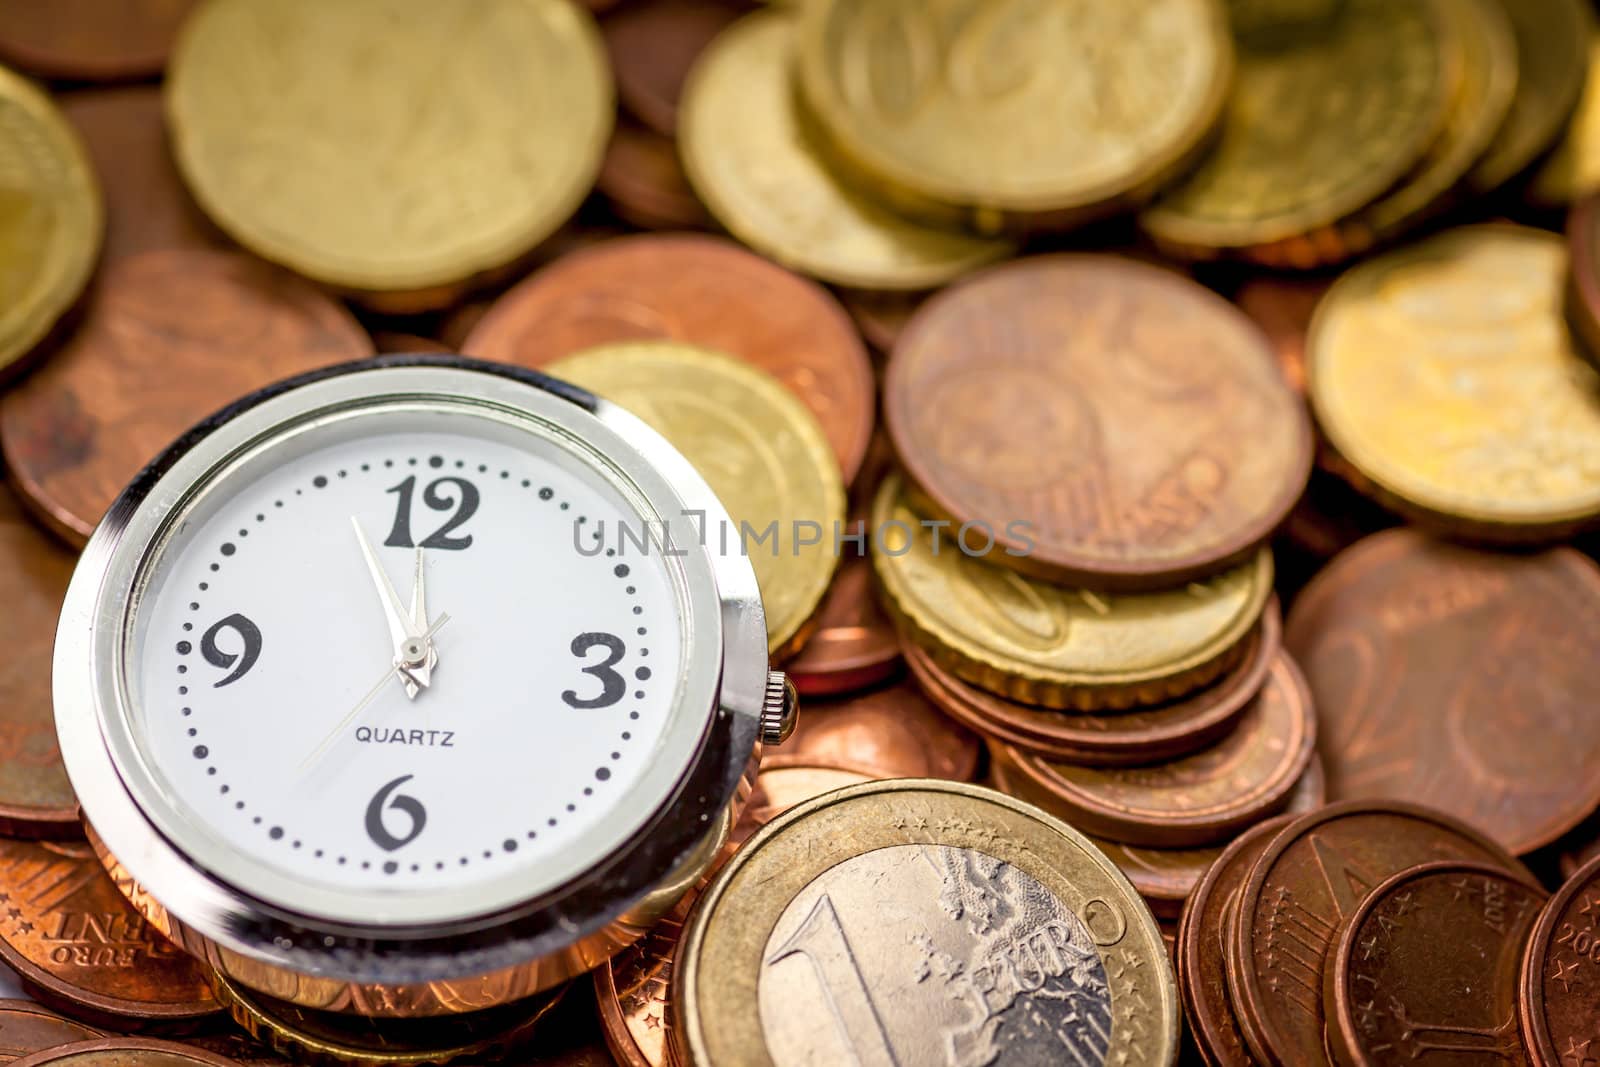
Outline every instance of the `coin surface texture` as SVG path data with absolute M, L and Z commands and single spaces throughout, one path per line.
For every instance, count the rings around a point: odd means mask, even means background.
M 777 377 L 810 408 L 822 425 L 848 484 L 862 464 L 874 424 L 875 384 L 867 353 L 847 314 L 827 291 L 723 239 L 688 235 L 644 235 L 608 241 L 563 257 L 505 293 L 464 339 L 462 350 L 469 354 L 537 368 L 579 350 L 617 341 L 669 339 L 707 347 L 741 358 Z
M 640 341 L 601 346 L 549 364 L 549 372 L 627 408 L 667 438 L 700 472 L 727 510 L 733 529 L 704 529 L 706 544 L 745 552 L 754 568 L 766 614 L 769 649 L 779 658 L 803 642 L 838 561 L 832 537 L 844 522 L 844 488 L 821 426 L 803 404 L 770 375 L 728 355 L 672 341 Z M 647 531 L 605 530 L 602 524 L 588 536 L 620 553 L 641 542 Z
M 372 343 L 349 312 L 301 280 L 240 254 L 191 249 L 148 252 L 109 264 L 97 282 L 82 323 L 45 365 L 0 399 L 0 443 L 13 483 L 39 518 L 67 540 L 81 546 L 119 492 L 148 460 L 194 423 L 249 392 L 296 373 L 373 354 Z
M 752 839 L 706 890 L 688 922 L 672 979 L 673 1032 L 679 1056 L 689 1064 L 934 1063 L 938 1062 L 1172 1064 L 1176 1057 L 1179 1019 L 1174 982 L 1160 930 L 1125 878 L 1078 833 L 1026 805 L 980 787 L 925 780 L 901 780 L 839 789 L 792 810 Z
M 527 253 L 568 218 L 591 189 L 613 121 L 613 89 L 600 40 L 590 16 L 569 0 L 491 0 L 461 5 L 415 0 L 356 0 L 331 5 L 315 0 L 210 0 L 185 24 L 165 87 L 176 159 L 198 201 L 219 226 L 251 251 L 327 285 L 403 310 L 445 303 L 478 276 L 501 269 Z
M 914 643 L 909 643 L 904 654 L 913 676 L 932 700 L 948 714 L 995 741 L 1043 757 L 1088 766 L 1122 766 L 1157 763 L 1204 749 L 1232 729 L 1264 684 L 1281 645 L 1279 612 L 1275 604 L 1269 604 L 1241 659 L 1217 681 L 1178 700 L 1153 707 L 1122 710 L 1114 714 L 1035 707 L 1007 699 L 967 683 Z
M 1473 188 L 1488 192 L 1523 172 L 1559 139 L 1583 92 L 1589 60 L 1588 44 L 1593 25 L 1592 9 L 1581 0 L 1498 0 L 1511 20 L 1518 52 L 1517 83 L 1510 111 L 1494 140 L 1468 176 Z
M 1431 0 L 1351 0 L 1330 6 L 1327 16 L 1298 27 L 1250 18 L 1241 5 L 1233 5 L 1238 74 L 1214 149 L 1183 179 L 1140 217 L 1145 230 L 1167 248 L 1199 255 L 1239 251 L 1304 234 L 1345 217 L 1372 202 L 1413 169 L 1443 127 L 1454 82 L 1452 59 Z
M 1054 580 L 1105 589 L 1169 588 L 1246 558 L 1280 523 L 1304 488 L 1311 462 L 1311 430 L 1304 411 L 1280 375 L 1265 337 L 1238 309 L 1197 284 L 1161 267 L 1105 255 L 1058 255 L 1024 259 L 983 272 L 933 297 L 917 314 L 895 345 L 884 385 L 884 417 L 900 459 L 940 512 L 959 523 L 981 523 L 1003 549 L 995 561 Z
M 667 999 L 675 952 L 694 896 L 692 892 L 654 925 L 646 935 L 601 964 L 593 971 L 596 998 L 607 1045 L 622 1067 L 666 1067 L 670 1056 L 667 1028 L 670 1024 Z
M 1301 817 L 1279 832 L 1255 864 L 1241 891 L 1228 968 L 1230 997 L 1251 1054 L 1260 1063 L 1286 1067 L 1324 1062 L 1323 973 L 1342 926 L 1354 914 L 1364 895 L 1396 872 L 1427 861 L 1461 859 L 1494 864 L 1530 880 L 1532 875 L 1487 837 L 1445 815 L 1409 805 L 1345 801 Z
M 26 836 L 77 836 L 79 808 L 57 746 L 51 687 L 51 653 L 61 604 L 76 561 L 73 555 L 28 520 L 9 491 L 0 486 L 0 557 L 7 561 L 0 569 L 0 604 L 5 604 L 9 652 L 0 662 L 0 804 L 0 832 Z
M 1015 245 L 1003 239 L 972 236 L 916 223 L 858 192 L 830 169 L 807 130 L 791 80 L 797 16 L 766 10 L 746 17 L 717 38 L 696 65 L 685 91 L 679 139 L 689 179 L 710 210 L 729 232 L 770 258 L 793 269 L 831 283 L 875 290 L 918 290 L 940 285 L 966 272 L 1012 253 Z
M 1399 529 L 1371 536 L 1336 557 L 1298 596 L 1288 622 L 1286 644 L 1306 673 L 1318 712 L 1331 798 L 1389 797 L 1440 808 L 1481 829 L 1518 855 L 1554 841 L 1600 805 L 1600 782 L 1592 772 L 1592 754 L 1600 744 L 1600 726 L 1592 712 L 1593 679 L 1600 668 L 1600 566 L 1565 547 L 1534 555 L 1496 554 L 1435 542 L 1411 530 Z
M 808 700 L 794 734 L 781 746 L 763 752 L 761 770 L 800 766 L 827 767 L 858 771 L 874 778 L 918 777 L 971 780 L 977 768 L 982 745 L 973 733 L 939 712 L 912 682 L 902 681 L 875 690 L 834 700 Z
M 848 557 L 842 560 L 818 611 L 818 626 L 801 651 L 785 664 L 785 671 L 803 696 L 824 696 L 867 688 L 894 675 L 901 661 L 899 636 L 875 596 L 872 564 L 866 557 Z
M 1366 262 L 1343 275 L 1319 306 L 1308 337 L 1309 386 L 1313 408 L 1330 443 L 1361 479 L 1390 503 L 1419 518 L 1485 539 L 1512 541 L 1558 537 L 1600 518 L 1600 378 L 1576 353 L 1561 311 L 1568 257 L 1562 239 L 1545 231 L 1504 225 L 1461 227 Z
M 0 1003 L 0 1063 L 10 1063 L 32 1053 L 67 1044 L 95 1039 L 104 1036 L 101 1032 L 85 1025 L 58 1015 L 31 1001 L 16 999 L 2 999 Z
M 35 1053 L 15 1061 L 23 1067 L 175 1067 L 240 1067 L 235 1061 L 185 1044 L 147 1038 L 109 1037 L 64 1044 Z
M 35 842 L 0 839 L 0 885 L 5 886 L 0 915 L 0 956 L 42 997 L 75 1014 L 113 1021 L 122 1026 L 199 1019 L 215 1014 L 219 1007 L 209 990 L 203 965 L 163 937 L 129 903 L 86 842 Z
M 196 0 L 24 0 L 0 5 L 0 59 L 40 76 L 77 80 L 119 79 L 158 75 L 166 61 L 181 23 Z
M 1215 679 L 1240 656 L 1271 595 L 1272 567 L 1270 551 L 1260 550 L 1250 562 L 1208 579 L 1160 593 L 1113 595 L 1051 585 L 967 555 L 949 528 L 929 527 L 907 503 L 899 475 L 886 479 L 877 496 L 871 525 L 875 538 L 873 560 L 887 605 L 908 634 L 948 670 L 975 685 L 1025 703 L 1083 710 L 1151 704 L 1184 695 Z
M 1118 842 L 1159 847 L 1184 847 L 1226 841 L 1242 829 L 1283 809 L 1313 758 L 1317 723 L 1306 683 L 1289 657 L 1279 654 L 1265 684 L 1234 728 L 1210 747 L 1169 762 L 1133 767 L 1087 767 L 1043 759 L 1007 746 L 997 746 L 995 756 L 1016 770 L 1013 782 L 1028 798 L 1086 831 Z
M 829 0 L 806 6 L 798 54 L 800 86 L 837 160 L 904 209 L 990 231 L 1007 224 L 1065 223 L 1146 197 L 1190 160 L 1218 119 L 1231 77 L 1232 55 L 1221 5 L 1207 0 L 1161 0 L 1136 6 L 1081 0 L 934 5 L 913 0 Z
M 94 171 L 81 141 L 49 97 L 30 82 L 0 66 L 0 156 L 5 166 L 4 210 L 0 210 L 0 379 L 51 332 L 82 292 L 91 275 L 102 238 L 104 211 Z
M 1519 989 L 1522 1028 L 1531 1058 L 1538 1067 L 1563 1067 L 1589 1059 L 1600 1049 L 1600 857 L 1578 870 L 1552 897 L 1540 915 L 1524 954 Z
M 1325 987 L 1329 1042 L 1340 1064 L 1367 1067 L 1446 1056 L 1462 1063 L 1527 1064 L 1517 1020 L 1517 977 L 1525 943 L 1547 895 L 1539 885 L 1492 865 L 1450 861 L 1426 864 L 1398 873 L 1371 891 L 1350 918 L 1336 948 Z
M 219 247 L 224 239 L 206 219 L 185 188 L 169 153 L 160 90 L 155 85 L 77 90 L 59 97 L 62 111 L 81 136 L 97 174 L 102 177 L 106 223 L 101 263 L 150 249 L 184 247 Z

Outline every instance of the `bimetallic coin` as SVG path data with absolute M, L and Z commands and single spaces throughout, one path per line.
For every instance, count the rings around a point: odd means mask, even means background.
M 0 381 L 51 332 L 81 294 L 92 273 L 102 238 L 104 212 L 94 172 L 80 140 L 47 95 L 30 82 L 0 66 L 0 160 L 4 160 L 4 200 L 0 207 Z M 20 5 L 4 5 L 13 12 Z
M 162 248 L 221 247 L 226 241 L 204 216 L 184 186 L 169 152 L 160 88 L 153 86 L 131 86 L 114 88 L 77 90 L 60 96 L 61 109 L 82 138 L 95 169 L 102 178 L 102 191 L 106 200 L 106 224 L 101 264 L 143 251 Z
M 1228 840 L 1244 828 L 1283 809 L 1313 759 L 1317 721 L 1306 684 L 1291 660 L 1280 652 L 1264 686 L 1234 728 L 1211 747 L 1170 762 L 1134 767 L 1084 767 L 1040 758 L 1006 745 L 993 746 L 996 760 L 1012 770 L 1011 780 L 1022 796 L 1088 832 L 1123 843 L 1167 848 L 1210 844 Z
M 1229 941 L 1228 981 L 1231 1000 L 1252 1057 L 1272 1067 L 1296 1067 L 1325 1061 L 1322 985 L 1325 967 L 1344 923 L 1354 914 L 1364 895 L 1396 872 L 1436 859 L 1488 862 L 1529 880 L 1529 872 L 1490 839 L 1441 813 L 1398 803 L 1344 802 L 1301 817 L 1279 832 L 1255 864 L 1240 893 L 1236 923 Z
M 1561 311 L 1568 257 L 1561 238 L 1543 231 L 1504 225 L 1462 227 L 1371 260 L 1349 271 L 1333 286 L 1317 310 L 1307 342 L 1309 392 L 1320 427 L 1360 484 L 1413 517 L 1488 541 L 1552 540 L 1600 520 L 1600 376 L 1577 356 Z
M 1287 813 L 1261 823 L 1242 834 L 1216 856 L 1183 905 L 1177 941 L 1177 972 L 1186 1021 L 1202 1060 L 1211 1067 L 1255 1067 L 1238 1026 L 1229 996 L 1225 961 L 1229 952 L 1227 915 L 1237 910 L 1238 894 L 1253 865 L 1279 831 L 1294 819 Z
M 867 353 L 847 314 L 827 291 L 727 241 L 712 237 L 677 234 L 641 236 L 605 241 L 561 258 L 502 295 L 472 329 L 460 347 L 468 354 L 534 367 L 596 345 L 633 340 L 672 339 L 735 355 L 779 378 L 820 420 L 847 484 L 860 468 L 874 427 L 875 380 Z
M 710 210 L 730 233 L 765 255 L 793 269 L 831 283 L 873 290 L 920 290 L 935 286 L 1016 251 L 1009 241 L 976 237 L 917 224 L 869 199 L 829 170 L 808 130 L 791 79 L 797 16 L 779 12 L 763 12 L 748 16 L 719 36 L 701 57 L 685 87 L 679 141 L 689 179 Z
M 1547 894 L 1536 882 L 1492 865 L 1450 861 L 1425 864 L 1400 872 L 1372 890 L 1349 919 L 1324 978 L 1328 1042 L 1341 1067 L 1365 1067 L 1448 1058 L 1461 1063 L 1524 1065 L 1528 1063 L 1518 1025 L 1517 978 L 1524 946 Z
M 1055 581 L 1116 590 L 1171 588 L 1248 558 L 1282 520 L 1304 489 L 1311 463 L 1312 432 L 1304 408 L 1285 384 L 1264 336 L 1236 307 L 1169 269 L 1106 255 L 1056 255 L 1024 259 L 982 272 L 940 293 L 923 306 L 896 344 L 884 384 L 884 419 L 902 463 L 942 517 L 979 526 L 1005 550 L 989 557 L 1006 566 Z
M 1114 595 L 1049 585 L 967 554 L 982 545 L 978 539 L 966 550 L 950 527 L 928 526 L 906 499 L 904 481 L 897 475 L 885 480 L 876 499 L 871 525 L 875 538 L 873 561 L 886 604 L 906 633 L 948 671 L 977 686 L 1027 704 L 1086 711 L 1154 704 L 1176 698 L 1212 682 L 1239 659 L 1272 594 L 1271 552 L 1262 549 L 1247 563 L 1215 577 L 1160 593 Z
M 613 120 L 613 89 L 592 17 L 568 0 L 491 0 L 459 5 L 417 0 L 289 0 L 263 5 L 250 0 L 209 0 L 187 21 L 165 85 L 176 159 L 200 204 L 222 229 L 255 253 L 384 309 L 413 310 L 446 304 L 477 278 L 501 271 L 529 252 L 572 214 L 593 185 Z
M 1159 928 L 1126 879 L 1078 833 L 1028 806 L 981 787 L 930 781 L 902 780 L 844 788 L 814 799 L 768 825 L 729 862 L 697 903 L 679 949 L 670 996 L 675 1049 L 686 1064 L 803 1065 L 827 1063 L 1172 1064 L 1176 1060 L 1179 1016 L 1171 968 Z
M 1581 1067 L 1600 1052 L 1600 858 L 1596 858 L 1571 876 L 1546 905 L 1538 919 L 1524 955 L 1519 983 L 1521 1025 L 1533 1067 Z
M 188 1045 L 146 1038 L 113 1037 L 62 1044 L 14 1061 L 22 1067 L 241 1067 L 237 1062 Z
M 932 654 L 909 642 L 904 655 L 918 684 L 942 710 L 990 739 L 1042 757 L 1088 766 L 1121 766 L 1158 763 L 1206 748 L 1231 730 L 1263 686 L 1282 642 L 1279 608 L 1270 602 L 1241 659 L 1215 682 L 1181 699 L 1155 707 L 1126 709 L 1113 714 L 1041 708 L 1018 703 L 974 687 L 939 664 Z
M 106 80 L 154 76 L 161 72 L 179 27 L 196 0 L 25 0 L 0 5 L 0 59 L 39 76 L 74 80 Z
M 822 696 L 853 692 L 889 679 L 900 667 L 901 651 L 898 635 L 877 600 L 873 587 L 872 563 L 864 556 L 843 559 L 819 608 L 817 627 L 801 651 L 784 665 L 786 673 L 803 696 Z
M 1331 798 L 1390 797 L 1441 808 L 1480 828 L 1518 855 L 1554 841 L 1600 805 L 1600 780 L 1592 772 L 1592 754 L 1600 744 L 1600 724 L 1592 712 L 1593 681 L 1600 669 L 1600 566 L 1567 547 L 1535 555 L 1496 554 L 1434 542 L 1402 528 L 1371 536 L 1335 558 L 1298 597 L 1289 618 L 1285 643 L 1307 674 L 1319 716 Z
M 728 512 L 733 529 L 704 529 L 707 543 L 746 553 L 754 567 L 766 614 L 769 650 L 779 658 L 802 645 L 839 559 L 832 539 L 844 522 L 844 489 L 822 428 L 808 410 L 773 377 L 731 356 L 678 342 L 642 341 L 597 347 L 549 364 L 545 369 L 633 412 L 669 440 L 700 471 Z M 627 547 L 620 539 L 631 533 L 637 546 L 648 531 L 604 530 L 603 525 L 586 535 L 620 553 Z
M 51 688 L 51 652 L 60 608 L 76 558 L 25 518 L 9 490 L 0 486 L 0 556 L 7 564 L 0 568 L 0 604 L 5 605 L 8 652 L 0 661 L 0 746 L 0 832 L 21 836 L 76 836 L 79 832 L 79 808 L 57 747 Z
M 1561 135 L 1582 94 L 1589 62 L 1588 44 L 1594 21 L 1589 5 L 1582 0 L 1497 0 L 1511 20 L 1518 52 L 1517 83 L 1510 110 L 1493 142 L 1468 176 L 1470 186 L 1479 191 L 1491 191 L 1526 170 L 1532 162 L 1541 156 Z
M 808 701 L 796 731 L 782 746 L 763 753 L 761 767 L 763 773 L 775 768 L 800 766 L 829 767 L 855 771 L 877 778 L 919 777 L 970 780 L 976 771 L 982 745 L 974 734 L 940 713 L 913 684 L 904 681 L 869 692 L 833 701 Z
M 0 443 L 11 479 L 29 507 L 53 530 L 72 543 L 82 545 L 114 498 L 147 461 L 193 424 L 244 394 L 293 374 L 373 354 L 371 341 L 345 309 L 304 282 L 251 258 L 223 251 L 173 250 L 147 252 L 111 263 L 97 281 L 82 323 L 45 365 L 0 399 Z
M 1106 4 L 1090 0 L 937 5 L 914 0 L 826 0 L 804 8 L 798 55 L 801 88 L 836 162 L 874 186 L 894 206 L 939 221 L 958 221 L 983 233 L 1011 227 L 1068 224 L 1121 205 L 1141 202 L 1190 162 L 1218 119 L 1231 80 L 1232 54 L 1221 4 L 1206 0 L 1162 0 L 1138 5 Z
M 1140 216 L 1144 229 L 1168 250 L 1195 256 L 1248 253 L 1251 248 L 1299 236 L 1347 217 L 1379 197 L 1416 166 L 1443 127 L 1455 81 L 1454 61 L 1432 0 L 1351 0 L 1331 6 L 1326 17 L 1297 26 L 1235 18 L 1238 75 L 1214 150 L 1184 179 Z
M 122 1028 L 199 1019 L 216 1014 L 219 1007 L 209 990 L 204 966 L 164 938 L 129 904 L 86 842 L 30 842 L 0 838 L 0 959 L 14 969 L 39 997 L 67 1012 Z
M 10 1063 L 32 1053 L 67 1044 L 95 1039 L 104 1036 L 101 1032 L 83 1024 L 60 1016 L 30 1001 L 15 999 L 0 1000 L 0 1063 Z

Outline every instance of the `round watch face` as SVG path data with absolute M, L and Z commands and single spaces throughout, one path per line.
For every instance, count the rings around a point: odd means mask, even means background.
M 668 800 L 706 733 L 716 702 L 688 682 L 696 659 L 714 677 L 722 651 L 715 613 L 692 626 L 695 584 L 711 584 L 681 547 L 682 525 L 596 447 L 540 420 L 438 399 L 369 404 L 281 426 L 211 469 L 180 499 L 136 565 L 118 649 L 120 698 L 104 725 L 122 777 L 147 817 L 191 862 L 251 896 L 323 918 L 363 923 L 443 920 L 490 912 L 558 887 L 619 848 Z

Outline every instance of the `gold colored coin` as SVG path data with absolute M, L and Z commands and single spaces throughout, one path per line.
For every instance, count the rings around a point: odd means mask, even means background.
M 801 88 L 836 163 L 877 189 L 891 205 L 937 222 L 955 221 L 985 233 L 1010 225 L 1066 224 L 1120 205 L 1141 202 L 1190 162 L 1217 121 L 1231 78 L 1233 54 L 1218 0 L 1151 0 L 1133 5 L 1092 0 L 987 0 L 983 4 L 895 0 L 820 0 L 805 6 L 798 45 Z
M 669 998 L 675 1051 L 687 1066 L 795 1067 L 818 1064 L 1049 1063 L 1151 1067 L 1176 1063 L 1179 1025 L 1175 983 L 1159 927 L 1126 878 L 1080 833 L 1028 805 L 982 787 L 935 780 L 904 779 L 846 787 L 813 799 L 774 821 L 737 853 L 700 899 L 682 935 Z
M 276 0 L 209 0 L 189 19 L 175 51 L 166 89 L 175 156 L 198 202 L 223 230 L 257 254 L 384 309 L 410 310 L 443 304 L 478 277 L 501 271 L 527 253 L 570 216 L 592 187 L 614 119 L 612 82 L 592 18 L 570 0 L 476 0 L 472 3 L 438 3 L 431 0 Z
M 1140 217 L 1143 227 L 1157 242 L 1175 252 L 1193 256 L 1250 255 L 1253 248 L 1303 235 L 1347 217 L 1374 201 L 1415 168 L 1443 128 L 1456 80 L 1455 60 L 1432 0 L 1350 0 L 1336 6 L 1327 18 L 1304 25 L 1234 21 L 1239 73 L 1215 148 L 1186 179 L 1165 194 Z
M 1243 565 L 1169 591 L 1112 595 L 1048 584 L 966 554 L 957 541 L 955 528 L 926 525 L 907 499 L 903 480 L 897 475 L 885 480 L 874 503 L 872 525 L 875 535 L 873 561 L 888 606 L 906 632 L 951 671 L 969 682 L 1013 699 L 1043 706 L 1092 710 L 1159 703 L 1191 691 L 1214 679 L 1236 659 L 1272 592 L 1273 568 L 1270 550 L 1263 548 Z
M 690 182 L 713 214 L 737 238 L 781 264 L 831 283 L 876 290 L 928 289 L 1015 251 L 1013 243 L 938 230 L 903 218 L 849 188 L 825 166 L 803 117 L 791 81 L 797 18 L 784 12 L 752 14 L 722 33 L 702 55 L 687 82 L 680 111 L 679 138 Z
M 1488 147 L 1507 118 L 1518 82 L 1518 55 L 1512 25 L 1499 0 L 1460 0 L 1440 7 L 1443 28 L 1456 43 L 1461 73 L 1444 129 L 1418 169 L 1373 204 L 1335 226 L 1337 255 L 1321 257 L 1290 254 L 1289 265 L 1308 265 L 1307 259 L 1345 259 L 1399 235 L 1446 205 L 1450 194 Z
M 765 610 L 770 652 L 780 658 L 800 646 L 837 565 L 834 537 L 844 522 L 845 496 L 838 465 L 816 418 L 777 379 L 735 358 L 680 342 L 625 342 L 596 347 L 550 363 L 545 370 L 627 408 L 665 437 L 700 471 L 729 514 L 732 526 L 725 531 L 706 526 L 705 538 L 714 551 L 746 552 L 754 568 Z
M 1307 338 L 1308 390 L 1323 432 L 1360 483 L 1415 517 L 1481 538 L 1511 542 L 1559 537 L 1600 518 L 1600 376 L 1578 356 L 1561 311 L 1568 254 L 1562 238 L 1548 232 L 1506 225 L 1462 227 L 1362 264 L 1343 275 L 1320 303 Z
M 103 235 L 104 211 L 99 189 L 86 151 L 66 120 L 44 92 L 20 76 L 0 66 L 0 378 L 44 339 L 81 293 L 92 272 Z
M 1600 76 L 1587 78 L 1577 106 L 1558 145 L 1545 162 L 1539 166 L 1528 186 L 1528 197 L 1543 204 L 1560 205 L 1572 202 L 1600 190 Z M 1587 69 L 1600 71 L 1600 29 L 1595 28 L 1591 18 L 1588 42 Z
M 1474 167 L 1468 179 L 1471 188 L 1483 192 L 1493 190 L 1524 171 L 1560 137 L 1583 92 L 1589 62 L 1588 43 L 1595 24 L 1588 0 L 1495 0 L 1512 22 L 1519 56 L 1517 86 L 1510 112 L 1484 157 Z

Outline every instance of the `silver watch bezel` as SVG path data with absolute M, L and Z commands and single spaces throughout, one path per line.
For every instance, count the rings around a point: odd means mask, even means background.
M 361 411 L 443 404 L 510 423 L 535 424 L 592 452 L 618 488 L 673 525 L 699 512 L 712 524 L 726 515 L 706 483 L 676 449 L 629 412 L 535 373 L 453 356 L 367 361 L 307 376 L 249 397 L 182 437 L 124 491 L 91 537 L 69 587 L 59 624 L 54 667 L 57 726 L 62 756 L 86 818 L 108 850 L 161 906 L 188 928 L 225 947 L 271 964 L 358 981 L 393 982 L 446 978 L 504 968 L 575 941 L 629 910 L 692 852 L 730 800 L 753 752 L 766 683 L 767 633 L 750 560 L 688 540 L 689 553 L 678 560 L 685 653 L 672 715 L 682 733 L 694 723 L 696 737 L 674 736 L 674 758 L 649 771 L 632 792 L 665 796 L 620 847 L 560 876 L 557 885 L 533 893 L 515 873 L 461 890 L 401 894 L 305 885 L 264 865 L 220 854 L 202 839 L 186 835 L 154 796 L 156 779 L 142 764 L 122 665 L 145 566 L 179 517 L 217 486 L 215 478 L 267 444 Z

